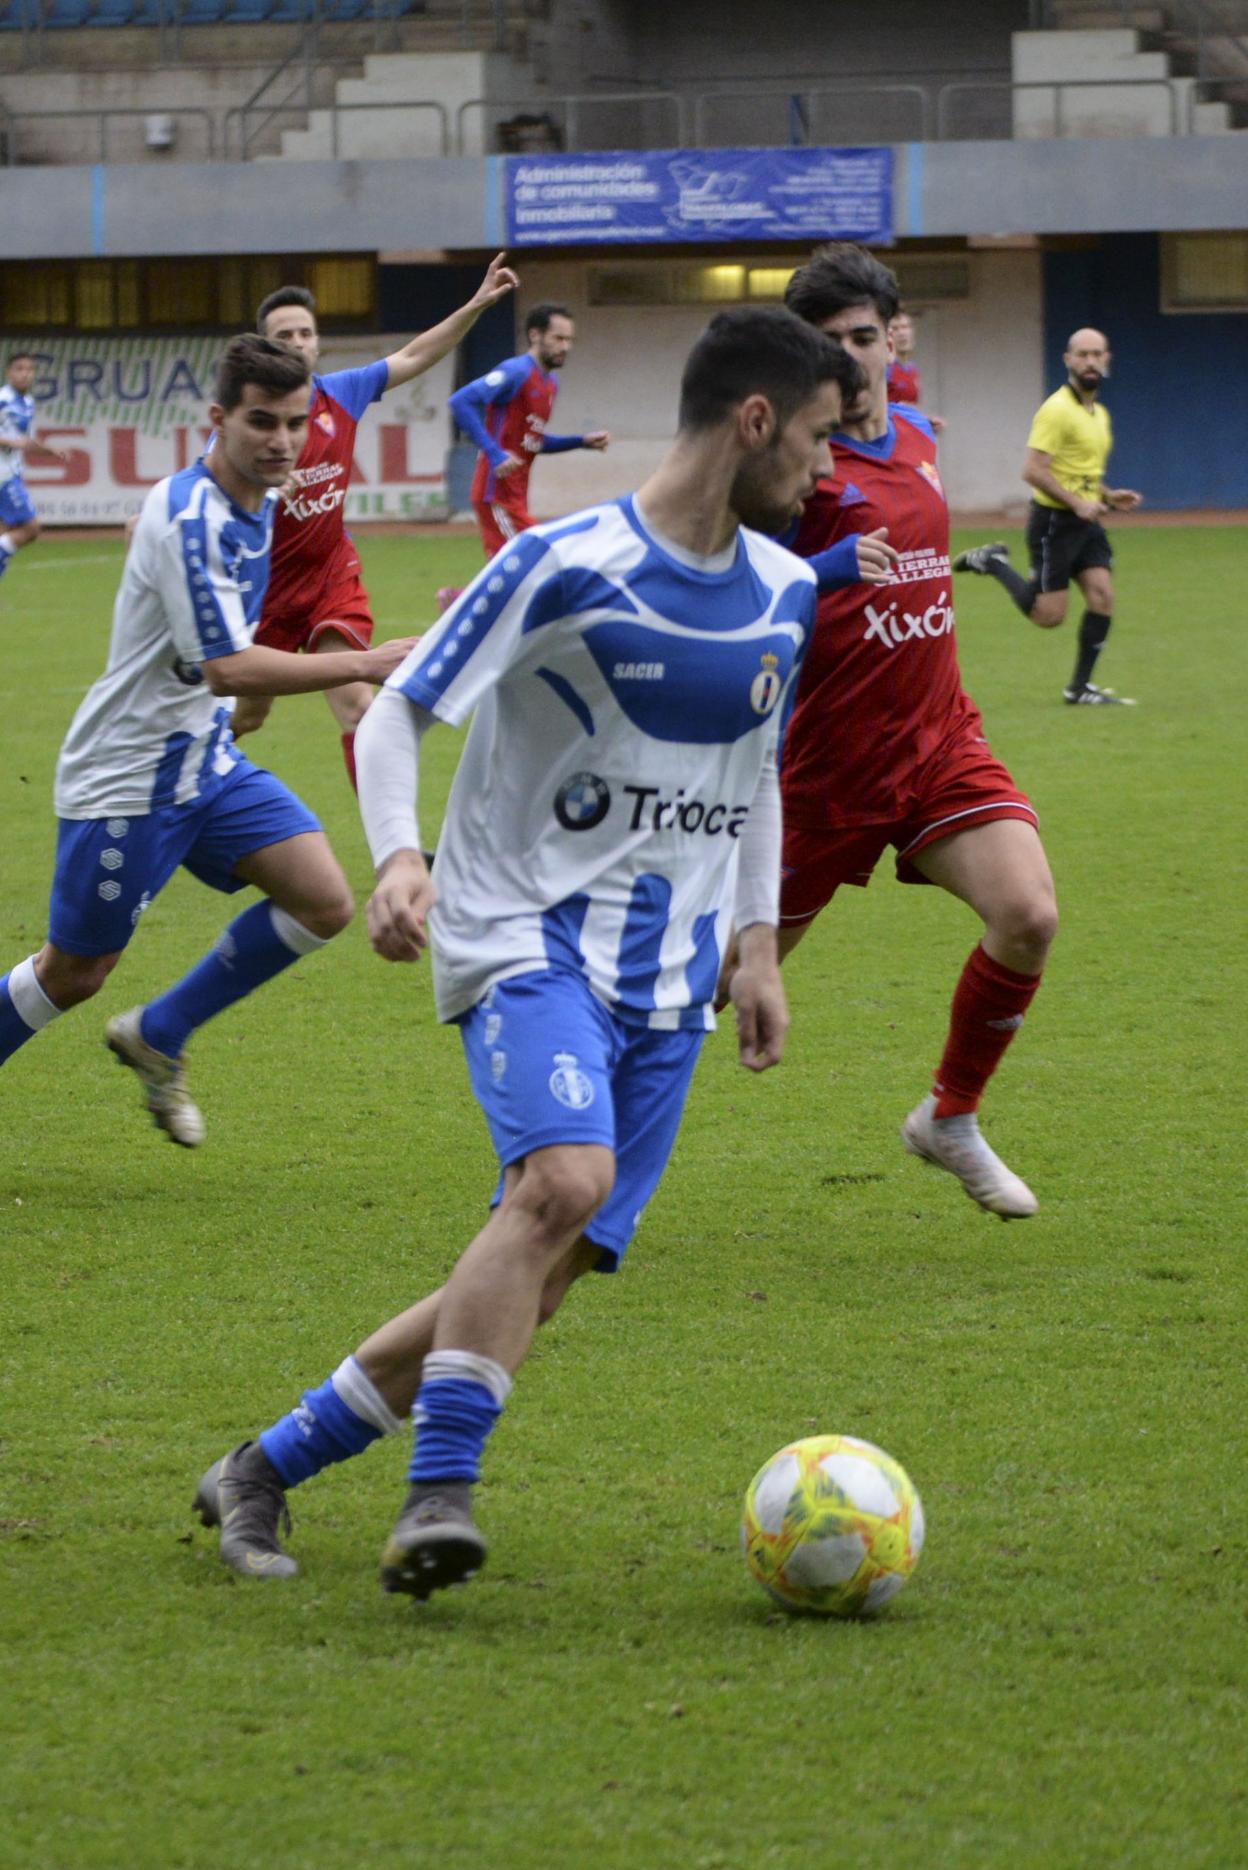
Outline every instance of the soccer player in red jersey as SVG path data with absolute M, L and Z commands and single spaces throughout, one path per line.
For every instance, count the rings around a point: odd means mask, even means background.
M 343 506 L 349 484 L 358 422 L 370 404 L 426 372 L 457 345 L 483 312 L 516 288 L 518 281 L 500 253 L 491 263 L 476 295 L 455 313 L 392 354 L 362 368 L 314 376 L 307 439 L 292 481 L 284 490 L 274 529 L 271 577 L 255 644 L 286 651 L 329 652 L 369 648 L 374 624 L 356 550 L 344 527 Z M 289 345 L 315 364 L 321 351 L 313 298 L 306 289 L 289 285 L 274 292 L 257 309 L 259 334 Z M 360 682 L 325 692 L 338 723 L 348 775 L 355 785 L 354 735 L 374 691 Z M 236 739 L 262 725 L 272 706 L 272 697 L 251 696 L 238 699 L 232 723 Z
M 582 448 L 601 451 L 610 444 L 608 431 L 595 431 L 580 435 L 554 435 L 547 431 L 557 392 L 556 372 L 564 366 L 575 340 L 575 325 L 566 306 L 543 302 L 526 316 L 527 350 L 455 392 L 449 404 L 458 427 L 475 440 L 481 450 L 470 493 L 488 560 L 517 534 L 535 523 L 528 509 L 528 480 L 535 456 Z
M 916 347 L 913 321 L 909 313 L 900 310 L 891 322 L 889 334 L 893 342 L 894 354 L 887 371 L 887 391 L 890 404 L 919 405 L 922 401 L 922 382 L 917 364 L 913 362 Z M 946 427 L 943 418 L 933 415 L 928 418 L 934 431 L 938 434 Z
M 829 549 L 885 528 L 896 557 L 888 584 L 860 582 L 823 595 L 786 739 L 783 768 L 784 842 L 780 945 L 790 953 L 841 885 L 865 886 L 885 847 L 894 846 L 899 880 L 937 885 L 966 903 L 983 920 L 983 935 L 963 968 L 932 1093 L 905 1119 L 905 1147 L 952 1172 L 981 1206 L 1006 1218 L 1032 1215 L 1038 1204 L 1030 1189 L 993 1153 L 979 1131 L 976 1113 L 987 1082 L 1017 1030 L 1036 990 L 1057 923 L 1054 888 L 1032 805 L 987 745 L 979 712 L 962 687 L 954 639 L 948 515 L 930 424 L 916 409 L 888 405 L 889 325 L 897 310 L 896 277 L 864 249 L 841 243 L 820 249 L 790 280 L 785 303 L 848 349 L 866 374 L 866 391 L 848 406 L 833 441 L 835 471 L 808 501 L 793 549 L 816 562 Z

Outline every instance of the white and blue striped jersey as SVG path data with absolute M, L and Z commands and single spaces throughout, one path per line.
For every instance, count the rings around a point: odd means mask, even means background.
M 10 383 L 0 384 L 0 486 L 13 479 L 22 480 L 25 456 L 24 450 L 4 446 L 6 437 L 28 437 L 34 426 L 37 404 L 32 396 L 18 391 Z
M 493 560 L 393 675 L 389 684 L 445 722 L 460 723 L 475 709 L 438 843 L 435 874 L 439 896 L 430 923 L 439 1018 L 456 1019 L 500 979 L 546 967 L 575 969 L 619 1018 L 661 1029 L 713 1026 L 712 1000 L 731 913 L 738 839 L 765 767 L 774 759 L 785 702 L 814 623 L 815 574 L 775 541 L 742 529 L 722 569 L 712 569 L 652 537 L 631 497 L 524 532 Z
M 251 647 L 266 587 L 276 494 L 267 495 L 259 512 L 249 513 L 231 500 L 201 461 L 153 487 L 145 501 L 116 599 L 107 668 L 79 707 L 60 753 L 55 784 L 55 812 L 69 819 L 142 815 L 204 796 L 227 777 L 237 762 L 230 726 L 230 713 L 204 681 L 203 663 Z

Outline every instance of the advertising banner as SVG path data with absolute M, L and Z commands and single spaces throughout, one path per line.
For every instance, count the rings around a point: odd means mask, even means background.
M 34 388 L 37 435 L 70 458 L 61 466 L 35 454 L 24 474 L 41 521 L 48 526 L 117 524 L 139 509 L 150 486 L 193 462 L 204 449 L 214 368 L 225 342 L 221 337 L 100 339 L 59 337 L 30 343 L 38 367 Z M 426 375 L 372 405 L 360 421 L 351 483 L 343 504 L 347 520 L 438 518 L 445 509 L 444 461 L 450 432 L 445 402 L 452 387 L 452 361 L 448 358 Z M 372 335 L 366 339 L 332 340 L 317 367 L 320 373 L 364 365 L 399 348 L 407 339 Z
M 881 244 L 892 238 L 893 150 L 882 148 L 738 149 L 509 157 L 505 162 L 507 244 L 518 247 L 574 243 L 611 244 L 748 240 L 802 242 L 841 238 Z

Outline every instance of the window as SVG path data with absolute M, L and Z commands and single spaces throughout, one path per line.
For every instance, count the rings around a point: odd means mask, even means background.
M 1242 232 L 1163 233 L 1162 237 L 1161 310 L 1167 313 L 1214 312 L 1248 310 L 1248 233 Z
M 589 302 L 594 305 L 637 306 L 782 302 L 790 276 L 807 255 L 758 262 L 694 261 L 607 263 L 589 268 Z M 970 298 L 971 262 L 969 254 L 889 253 L 883 259 L 897 273 L 904 302 L 929 303 Z
M 73 262 L 13 262 L 0 269 L 0 328 L 10 333 L 137 333 L 148 331 L 232 333 L 252 327 L 258 302 L 282 284 L 307 285 L 315 294 L 322 324 L 332 329 L 375 329 L 377 310 L 377 269 L 373 256 L 295 256 L 269 255 L 125 260 L 92 259 Z

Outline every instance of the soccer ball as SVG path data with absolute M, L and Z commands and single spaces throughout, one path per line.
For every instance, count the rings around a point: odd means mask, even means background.
M 742 1545 L 747 1567 L 764 1589 L 787 1609 L 841 1617 L 871 1616 L 896 1596 L 917 1565 L 924 1544 L 925 1522 L 920 1498 L 904 1469 L 877 1445 L 851 1436 L 825 1435 L 802 1439 L 783 1448 L 757 1473 L 746 1492 L 742 1525 Z

